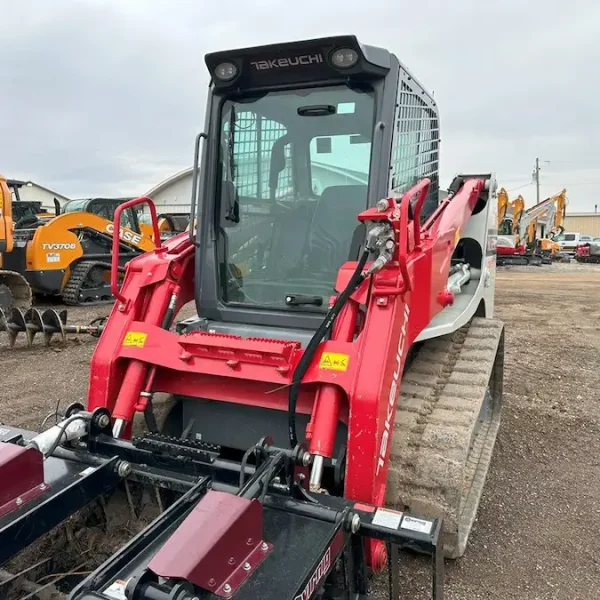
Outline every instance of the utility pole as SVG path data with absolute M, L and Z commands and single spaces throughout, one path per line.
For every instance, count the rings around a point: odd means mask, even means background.
M 540 200 L 540 175 L 539 158 L 536 158 L 535 163 L 535 167 L 534 172 L 533 174 L 536 186 L 536 204 L 539 204 Z

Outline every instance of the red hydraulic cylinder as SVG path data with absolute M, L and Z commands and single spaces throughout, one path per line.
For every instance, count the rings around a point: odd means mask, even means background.
M 313 454 L 319 455 L 325 457 L 332 457 L 333 453 L 337 426 L 342 398 L 342 393 L 338 387 L 331 385 L 322 385 L 317 392 L 315 403 L 315 412 L 309 451 Z
M 127 366 L 112 414 L 114 420 L 113 435 L 120 438 L 128 423 L 132 422 L 136 407 L 148 375 L 149 367 L 147 363 L 132 359 Z M 160 299 L 152 295 L 144 320 L 147 323 L 160 326 L 169 303 L 173 286 L 169 286 L 169 291 L 163 295 Z
M 317 392 L 310 427 L 310 453 L 316 455 L 329 458 L 333 456 L 335 440 L 343 395 L 339 387 L 329 384 L 322 384 Z M 359 304 L 351 299 L 338 316 L 332 335 L 332 340 L 352 341 L 356 332 L 356 327 L 359 309 Z

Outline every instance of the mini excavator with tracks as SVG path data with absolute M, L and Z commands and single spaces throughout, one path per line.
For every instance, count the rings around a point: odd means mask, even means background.
M 120 289 L 115 267 L 112 284 L 116 302 L 92 358 L 87 406 L 71 404 L 60 423 L 41 433 L 0 427 L 0 478 L 5 482 L 0 499 L 0 566 L 69 518 L 69 547 L 79 547 L 72 514 L 96 505 L 95 529 L 103 522 L 104 539 L 115 542 L 108 559 L 73 585 L 79 563 L 55 566 L 54 577 L 38 552 L 27 567 L 29 589 L 50 582 L 74 600 L 189 600 L 225 598 L 256 600 L 367 598 L 368 574 L 388 567 L 389 598 L 399 598 L 399 548 L 412 548 L 433 555 L 431 597 L 442 599 L 444 558 L 463 555 L 481 496 L 500 421 L 503 375 L 503 324 L 493 318 L 497 222 L 496 182 L 493 173 L 457 175 L 441 202 L 438 193 L 439 124 L 436 102 L 395 56 L 384 49 L 360 44 L 354 36 L 335 37 L 207 54 L 211 79 L 205 132 L 196 141 L 191 214 L 199 225 L 129 262 Z M 130 512 L 139 516 L 155 491 L 159 513 L 126 544 L 107 518 L 112 500 L 125 488 Z M 115 223 L 126 208 L 147 202 L 156 226 L 156 211 L 151 200 L 140 197 L 116 208 Z M 176 322 L 179 309 L 194 300 L 198 316 Z M 24 569 L 23 561 L 7 563 L 12 572 Z M 112 261 L 119 265 L 119 246 L 115 238 Z

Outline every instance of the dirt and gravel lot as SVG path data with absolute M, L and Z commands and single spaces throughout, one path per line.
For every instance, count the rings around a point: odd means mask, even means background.
M 464 559 L 447 566 L 447 599 L 452 600 L 499 599 L 546 600 L 596 600 L 600 586 L 600 360 L 600 266 L 554 265 L 537 268 L 509 268 L 497 272 L 497 314 L 506 324 L 506 364 L 503 420 L 479 515 Z M 88 379 L 88 368 L 95 340 L 83 337 L 64 348 L 45 349 L 39 339 L 35 348 L 20 347 L 9 350 L 4 335 L 0 336 L 0 422 L 37 429 L 42 418 L 60 402 L 64 405 L 85 398 Z M 412 592 L 424 592 L 427 562 L 422 558 L 403 556 L 405 597 L 415 598 Z M 109 312 L 107 308 L 94 309 L 69 310 L 69 321 L 82 323 Z

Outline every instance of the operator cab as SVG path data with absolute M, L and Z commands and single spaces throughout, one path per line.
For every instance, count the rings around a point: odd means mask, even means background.
M 119 206 L 132 198 L 88 198 L 86 199 L 78 199 L 69 201 L 62 207 L 61 214 L 76 212 L 84 212 L 94 214 L 109 221 L 114 221 L 115 210 Z M 121 214 L 121 226 L 129 229 L 140 234 L 140 228 L 138 216 L 135 208 L 128 208 Z
M 179 332 L 200 330 L 243 337 L 298 341 L 305 347 L 322 323 L 335 290 L 337 275 L 344 262 L 357 260 L 366 234 L 356 216 L 385 197 L 400 196 L 423 178 L 430 178 L 429 195 L 421 213 L 424 220 L 438 205 L 439 128 L 436 102 L 394 56 L 384 49 L 361 45 L 352 35 L 207 54 L 205 59 L 212 79 L 207 106 L 207 134 L 198 136 L 193 176 L 192 205 L 197 207 L 195 299 L 198 317 L 181 322 Z M 283 411 L 195 398 L 182 402 L 182 423 L 195 423 L 190 432 L 197 438 L 240 450 L 246 449 L 267 429 L 279 445 L 287 442 L 287 414 Z M 347 433 L 341 423 L 335 448 L 340 449 Z M 309 415 L 297 414 L 298 429 L 303 433 Z M 199 170 L 199 143 L 206 137 Z M 229 423 L 224 434 L 222 423 Z
M 438 163 L 439 129 L 436 103 L 395 57 L 384 49 L 361 45 L 353 35 L 208 54 L 205 61 L 213 79 L 208 102 L 208 133 L 202 159 L 197 198 L 199 230 L 197 234 L 197 309 L 213 331 L 236 334 L 308 340 L 322 320 L 335 289 L 338 270 L 347 261 L 357 259 L 365 235 L 356 215 L 391 194 L 400 196 L 425 176 L 431 179 L 430 194 L 423 212 L 426 217 L 438 204 Z
M 21 201 L 15 203 L 12 205 L 13 219 L 16 229 L 23 227 L 30 226 L 40 221 L 40 215 L 45 214 L 45 212 L 40 201 Z
M 14 229 L 19 229 L 34 228 L 45 223 L 52 215 L 46 211 L 41 201 L 33 200 L 22 200 L 20 190 L 24 187 L 33 187 L 31 182 L 12 179 L 7 179 L 6 183 L 12 199 L 12 217 L 14 225 Z

